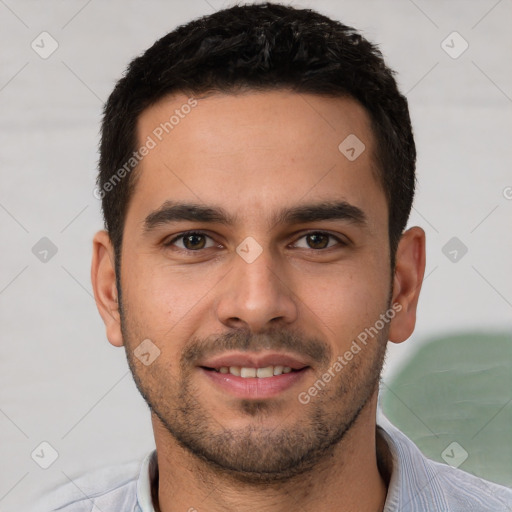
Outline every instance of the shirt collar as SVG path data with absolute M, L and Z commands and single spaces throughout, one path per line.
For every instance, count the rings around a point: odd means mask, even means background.
M 397 510 L 406 509 L 408 505 L 414 498 L 413 492 L 417 492 L 436 485 L 436 474 L 426 462 L 425 458 L 416 446 L 400 431 L 389 422 L 379 407 L 377 411 L 377 435 L 387 445 L 387 450 L 383 450 L 379 461 L 385 473 L 384 477 L 388 482 L 388 489 L 384 512 L 393 512 Z M 137 486 L 137 496 L 140 512 L 155 512 L 152 495 L 152 490 L 157 489 L 159 477 L 156 448 L 147 455 L 142 464 Z
M 155 512 L 152 495 L 152 490 L 157 488 L 159 475 L 158 471 L 157 456 L 156 448 L 146 456 L 142 463 L 139 478 L 137 484 L 137 497 L 139 509 L 139 512 Z
M 417 510 L 424 510 L 427 505 L 423 502 L 426 494 L 435 497 L 437 506 L 436 510 L 449 510 L 438 478 L 439 474 L 429 461 L 422 453 L 419 448 L 387 419 L 380 408 L 377 408 L 377 434 L 386 442 L 391 460 L 391 467 L 387 496 L 383 512 L 394 512 L 398 510 L 408 511 Z

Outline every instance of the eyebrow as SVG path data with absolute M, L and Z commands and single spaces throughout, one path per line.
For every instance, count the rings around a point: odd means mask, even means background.
M 367 217 L 363 210 L 345 201 L 324 201 L 285 208 L 275 214 L 270 221 L 271 226 L 278 224 L 288 225 L 327 220 L 343 220 L 363 227 L 367 225 Z M 221 207 L 204 205 L 196 203 L 183 203 L 172 201 L 165 201 L 159 208 L 151 212 L 144 220 L 144 233 L 148 233 L 160 226 L 174 222 L 189 221 L 205 223 L 215 223 L 230 226 L 236 224 L 237 216 L 229 214 Z

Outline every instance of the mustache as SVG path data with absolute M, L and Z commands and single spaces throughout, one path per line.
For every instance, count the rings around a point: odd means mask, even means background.
M 219 335 L 213 335 L 203 339 L 195 337 L 190 340 L 181 357 L 181 365 L 182 369 L 195 365 L 200 359 L 216 356 L 225 352 L 234 350 L 243 351 L 260 352 L 265 350 L 284 351 L 304 356 L 320 365 L 327 365 L 332 358 L 332 351 L 329 345 L 318 338 L 313 337 L 309 338 L 298 332 L 279 329 L 274 329 L 259 333 L 253 333 L 247 330 L 238 329 Z

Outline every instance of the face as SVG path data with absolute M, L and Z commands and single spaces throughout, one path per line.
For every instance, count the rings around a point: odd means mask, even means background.
M 355 100 L 275 91 L 234 95 L 215 94 L 198 100 L 194 108 L 184 108 L 190 98 L 181 94 L 164 99 L 142 113 L 137 127 L 140 146 L 151 138 L 156 144 L 137 166 L 138 178 L 126 215 L 121 264 L 122 307 L 119 334 L 109 334 L 111 343 L 124 344 L 136 384 L 151 408 L 155 420 L 172 440 L 217 468 L 255 480 L 286 478 L 311 468 L 339 442 L 376 394 L 391 318 L 392 285 L 388 236 L 388 212 L 385 196 L 374 171 L 374 140 L 367 113 Z M 366 146 L 358 157 L 360 146 L 342 152 L 338 147 L 352 133 Z M 167 134 L 161 127 L 178 108 L 181 114 Z

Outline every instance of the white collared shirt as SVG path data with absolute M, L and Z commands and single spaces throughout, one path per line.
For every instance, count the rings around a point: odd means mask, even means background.
M 512 512 L 512 489 L 481 479 L 463 471 L 428 459 L 421 453 L 414 443 L 388 421 L 379 409 L 377 416 L 377 424 L 378 432 L 387 443 L 392 460 L 392 468 L 384 512 Z M 132 464 L 90 473 L 68 483 L 41 501 L 32 512 L 155 512 L 152 501 L 151 488 L 158 474 L 156 449 L 147 455 L 141 464 Z

